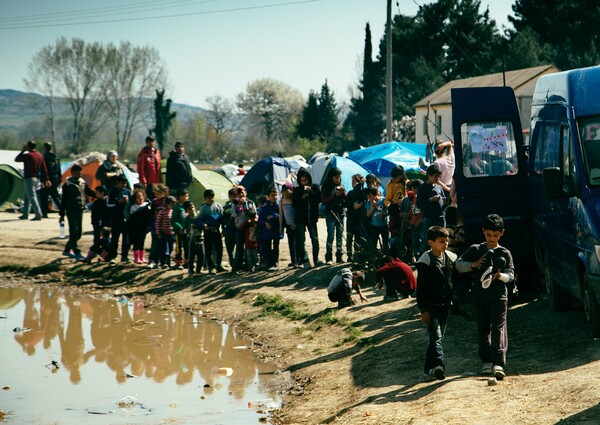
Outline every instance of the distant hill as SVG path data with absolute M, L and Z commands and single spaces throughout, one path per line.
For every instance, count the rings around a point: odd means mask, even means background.
M 2 89 L 0 92 L 0 129 L 8 129 L 16 132 L 24 125 L 33 121 L 44 120 L 44 114 L 39 110 L 37 106 L 42 98 L 40 94 L 28 93 L 10 89 Z M 186 121 L 196 114 L 206 115 L 207 111 L 202 108 L 185 104 L 173 103 L 171 109 L 176 112 L 179 120 Z M 66 102 L 57 102 L 57 117 L 64 118 L 71 116 Z M 147 100 L 151 103 L 153 99 Z

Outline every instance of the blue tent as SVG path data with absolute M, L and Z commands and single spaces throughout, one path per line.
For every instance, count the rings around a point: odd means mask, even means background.
M 325 154 L 315 158 L 311 164 L 310 171 L 314 183 L 321 185 L 323 184 L 328 172 L 331 167 L 336 167 L 342 170 L 342 184 L 346 189 L 348 191 L 352 189 L 352 175 L 357 174 L 361 174 L 365 176 L 370 173 L 367 169 L 355 161 L 349 158 L 343 157 L 333 154 Z
M 378 176 L 382 182 L 382 185 L 388 183 L 392 168 L 400 164 L 411 179 L 422 175 L 424 179 L 424 173 L 419 164 L 420 160 L 424 161 L 426 157 L 426 145 L 413 143 L 399 142 L 389 142 L 350 152 L 348 157 L 356 161 L 362 165 L 372 173 Z
M 248 195 L 255 200 L 258 196 L 267 194 L 267 190 L 271 187 L 276 187 L 279 191 L 282 184 L 288 181 L 292 166 L 286 159 L 278 157 L 267 157 L 256 163 L 244 176 L 240 184 L 246 188 Z

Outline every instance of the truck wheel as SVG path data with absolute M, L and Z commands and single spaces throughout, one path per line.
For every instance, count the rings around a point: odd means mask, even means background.
M 549 266 L 548 258 L 546 255 L 544 266 L 544 279 L 548 296 L 548 300 L 549 306 L 552 311 L 562 311 L 567 309 L 570 305 L 570 294 L 557 284 L 556 280 L 553 275 Z
M 594 296 L 594 294 L 586 287 L 584 291 L 583 298 L 583 305 L 586 317 L 591 326 L 592 334 L 592 338 L 600 338 L 600 307 Z

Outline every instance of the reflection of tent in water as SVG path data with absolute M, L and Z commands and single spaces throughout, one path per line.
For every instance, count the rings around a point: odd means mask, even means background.
M 0 150 L 0 205 L 6 202 L 16 203 L 17 199 L 24 199 L 24 192 L 22 172 L 22 163 L 18 163 L 13 160 L 18 155 L 20 151 L 12 150 Z
M 0 310 L 8 310 L 17 305 L 23 298 L 25 290 L 21 288 L 0 288 Z
M 82 177 L 91 189 L 94 189 L 102 183 L 94 177 L 99 167 L 106 160 L 106 155 L 98 152 L 92 152 L 87 155 L 65 164 L 61 164 L 61 170 L 62 174 L 61 181 L 63 184 L 67 178 L 71 176 L 70 171 L 71 167 L 76 163 L 82 166 Z M 125 166 L 123 166 L 124 174 L 128 181 L 129 187 L 133 188 L 134 183 L 139 183 L 138 174 L 131 171 Z

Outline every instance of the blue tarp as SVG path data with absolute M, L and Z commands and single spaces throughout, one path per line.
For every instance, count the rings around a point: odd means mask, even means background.
M 348 157 L 361 164 L 372 173 L 380 177 L 389 177 L 392 168 L 397 165 L 401 165 L 405 171 L 417 171 L 421 170 L 419 166 L 419 159 L 425 160 L 426 156 L 426 144 L 421 144 L 401 142 L 389 142 L 357 150 L 349 153 Z

